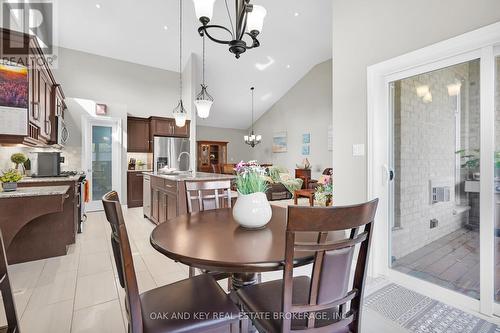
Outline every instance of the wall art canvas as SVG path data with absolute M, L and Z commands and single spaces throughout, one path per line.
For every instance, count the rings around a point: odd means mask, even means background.
M 309 144 L 310 142 L 311 137 L 309 136 L 311 136 L 310 133 L 306 133 L 302 135 L 302 143 L 305 144 Z
M 306 155 L 304 156 L 310 155 L 310 146 L 308 145 L 303 145 L 302 148 L 302 155 Z
M 0 106 L 4 107 L 28 109 L 28 72 L 27 68 L 8 64 L 0 64 Z
M 272 152 L 275 153 L 280 153 L 287 152 L 287 133 L 285 132 L 276 132 L 278 133 L 274 133 L 273 138 Z

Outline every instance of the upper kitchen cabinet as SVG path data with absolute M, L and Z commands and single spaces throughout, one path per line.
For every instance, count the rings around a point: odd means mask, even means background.
M 23 52 L 24 56 L 17 58 L 18 64 L 8 64 L 2 68 L 3 83 L 16 86 L 9 91 L 15 90 L 18 96 L 10 99 L 2 98 L 3 103 L 0 107 L 3 107 L 5 112 L 2 112 L 0 121 L 5 125 L 0 128 L 0 143 L 11 144 L 22 144 L 34 146 L 47 146 L 58 143 L 57 116 L 62 116 L 65 108 L 64 95 L 61 88 L 56 82 L 43 53 L 35 37 L 5 29 L 0 29 L 3 43 L 17 43 L 14 45 L 27 45 Z M 0 54 L 3 58 L 10 59 L 8 54 Z
M 150 131 L 150 124 L 149 120 L 144 118 L 128 117 L 127 120 L 127 140 L 128 144 L 127 149 L 128 152 L 151 152 Z
M 184 127 L 177 127 L 175 124 L 175 120 L 171 118 L 154 117 L 150 117 L 151 135 L 151 139 L 155 136 L 174 137 L 178 137 L 189 138 L 190 132 L 190 121 L 187 119 L 186 124 Z

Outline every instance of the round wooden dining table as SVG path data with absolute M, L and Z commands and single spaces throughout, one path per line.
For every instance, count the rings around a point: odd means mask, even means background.
M 211 271 L 232 273 L 232 282 L 233 288 L 255 283 L 256 272 L 282 270 L 284 266 L 286 223 L 287 208 L 272 206 L 272 219 L 263 229 L 253 230 L 241 228 L 233 218 L 231 208 L 226 208 L 181 215 L 155 227 L 151 234 L 150 241 L 152 245 L 157 251 L 174 260 L 190 266 Z M 296 254 L 294 265 L 299 266 L 312 262 L 313 257 L 311 253 L 300 252 Z M 296 235 L 296 241 L 307 242 L 317 242 L 318 233 L 301 233 Z M 343 232 L 330 233 L 328 238 L 332 240 L 343 238 Z

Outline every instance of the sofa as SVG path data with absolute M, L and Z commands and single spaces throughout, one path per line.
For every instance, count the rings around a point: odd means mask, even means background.
M 269 184 L 268 185 L 268 189 L 266 192 L 267 199 L 270 201 L 281 200 L 291 199 L 293 198 L 293 194 L 289 192 L 283 184 L 279 183 L 271 183 Z
M 268 182 L 268 190 L 266 191 L 266 195 L 269 201 L 293 199 L 293 190 L 290 190 L 290 188 L 294 189 L 295 188 L 300 189 L 302 185 L 302 179 L 294 179 L 288 170 L 285 168 L 277 166 L 266 166 L 266 171 Z

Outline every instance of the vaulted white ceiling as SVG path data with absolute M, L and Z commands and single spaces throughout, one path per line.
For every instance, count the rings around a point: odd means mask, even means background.
M 250 124 L 250 86 L 255 85 L 255 110 L 257 118 L 266 111 L 315 65 L 330 58 L 332 53 L 331 0 L 252 0 L 252 3 L 263 5 L 268 12 L 260 39 L 261 47 L 246 52 L 237 60 L 229 52 L 226 46 L 207 41 L 206 80 L 215 101 L 210 117 L 205 120 L 199 119 L 197 124 L 234 128 L 248 128 Z M 179 23 L 178 0 L 64 0 L 58 2 L 58 37 L 60 46 L 127 61 L 174 71 L 178 71 Z M 193 2 L 189 0 L 184 0 L 183 42 L 184 62 L 191 52 L 201 56 L 202 41 L 197 32 L 199 24 L 195 16 Z M 224 0 L 216 0 L 212 23 L 230 26 Z M 234 8 L 234 0 L 227 0 L 232 16 Z

